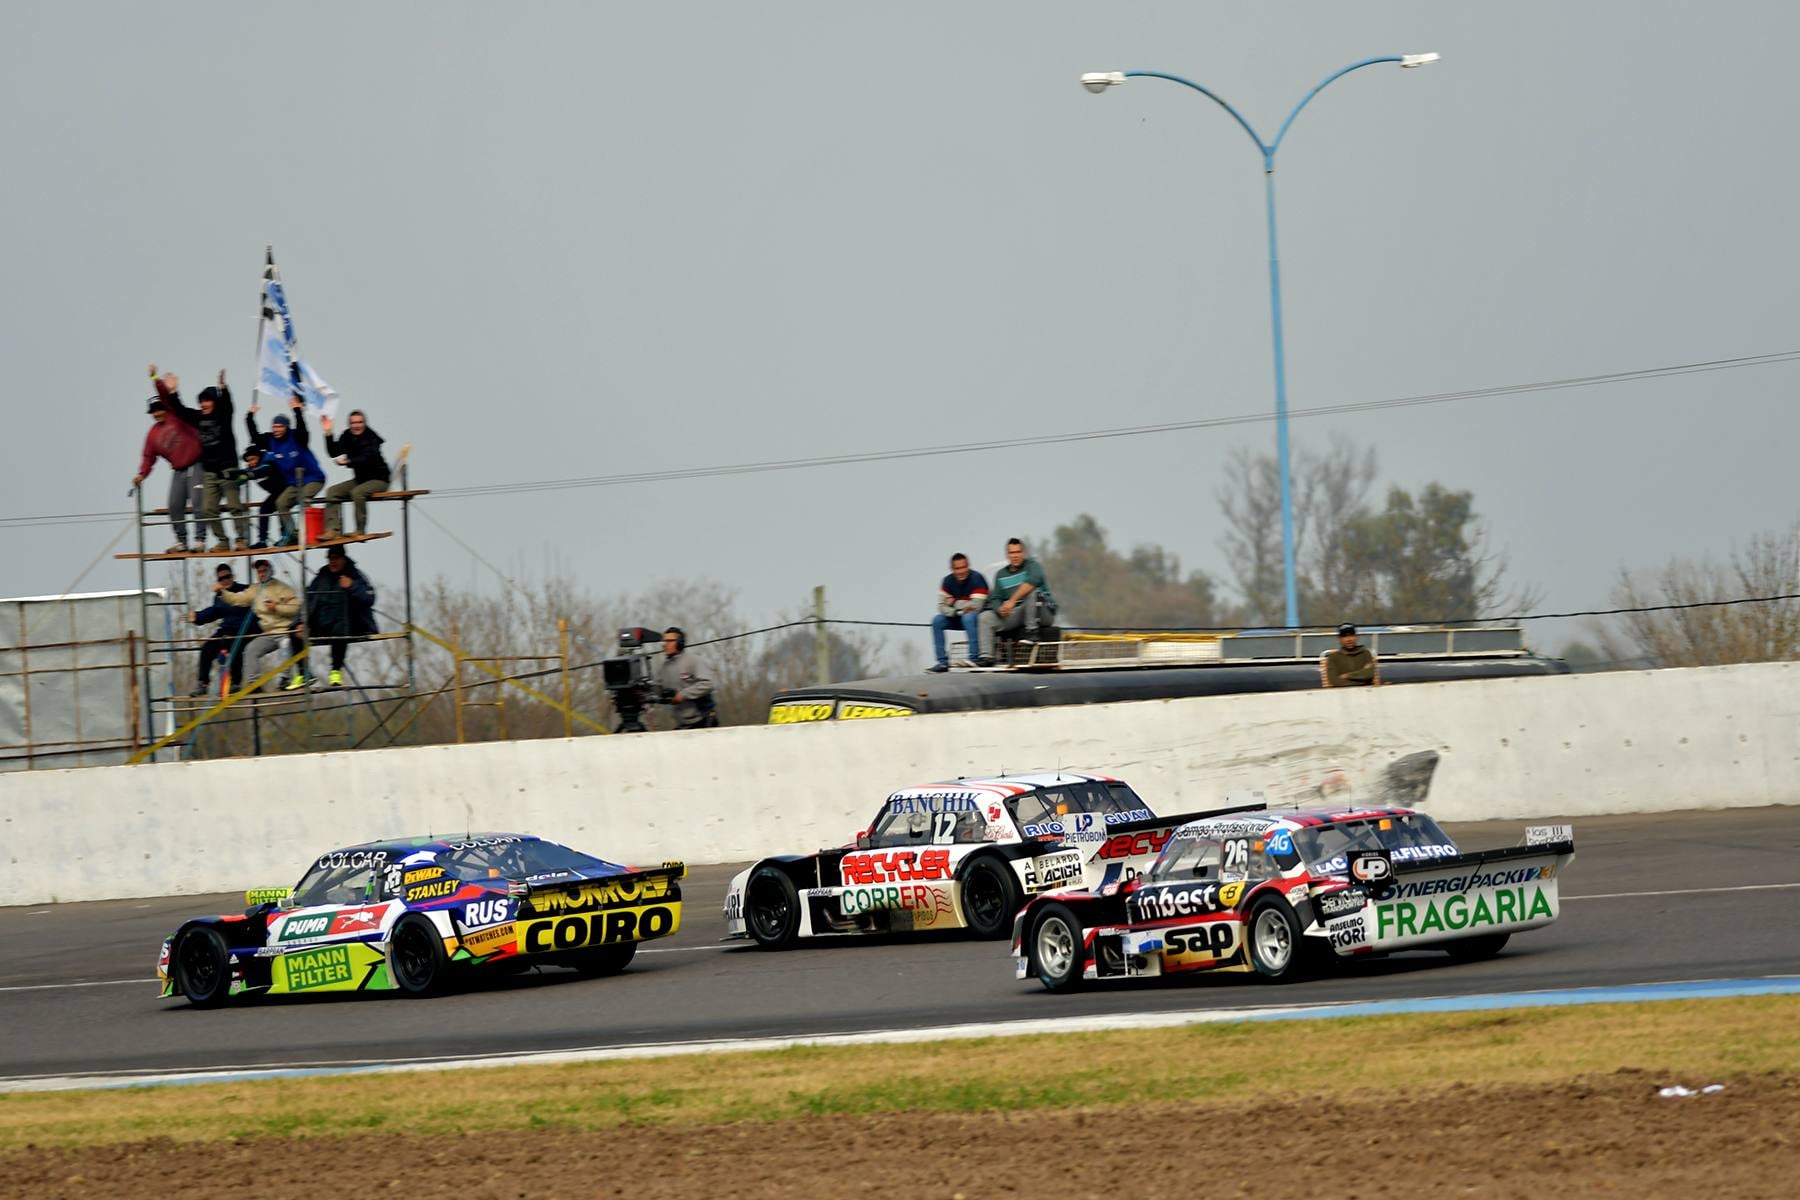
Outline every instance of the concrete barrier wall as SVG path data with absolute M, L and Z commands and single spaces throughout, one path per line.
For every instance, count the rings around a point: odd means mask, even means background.
M 951 777 L 1061 767 L 1102 771 L 1127 778 L 1159 812 L 1189 811 L 1260 791 L 1272 802 L 1313 798 L 1328 781 L 1364 790 L 1389 761 L 1423 749 L 1442 755 L 1426 808 L 1445 821 L 1800 803 L 1800 663 L 1407 685 L 1355 691 L 1298 692 L 802 725 L 24 773 L 0 779 L 0 905 L 193 893 L 292 883 L 309 857 L 342 845 L 407 833 L 517 830 L 537 833 L 616 860 L 724 862 L 842 843 L 865 825 L 883 796 L 896 787 Z

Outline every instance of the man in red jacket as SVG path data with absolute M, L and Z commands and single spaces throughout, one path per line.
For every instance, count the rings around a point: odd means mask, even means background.
M 152 470 L 156 457 L 168 461 L 172 475 L 168 497 L 168 511 L 177 542 L 166 553 L 188 553 L 187 512 L 193 508 L 197 524 L 201 513 L 200 494 L 203 480 L 201 439 L 194 427 L 183 421 L 174 419 L 165 404 L 165 397 L 178 397 L 179 379 L 172 374 L 158 378 L 154 364 L 149 368 L 158 393 L 147 404 L 153 423 L 146 434 L 140 466 L 132 481 L 134 489 L 140 486 Z M 199 529 L 203 549 L 205 530 Z

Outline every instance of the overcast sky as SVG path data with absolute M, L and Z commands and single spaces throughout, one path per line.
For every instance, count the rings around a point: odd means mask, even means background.
M 190 394 L 222 365 L 248 390 L 263 245 L 275 245 L 306 357 L 391 443 L 414 442 L 415 486 L 448 488 L 941 444 L 1269 411 L 1272 391 L 1260 159 L 1239 128 L 1196 93 L 1147 79 L 1095 98 L 1076 84 L 1082 70 L 1160 68 L 1208 83 L 1268 133 L 1326 72 L 1366 55 L 1436 50 L 1444 61 L 1421 71 L 1373 67 L 1334 84 L 1296 123 L 1278 161 L 1291 405 L 1303 408 L 1793 350 L 1799 236 L 1791 58 L 1800 10 L 1778 3 L 1176 3 L 264 4 L 10 4 L 0 28 L 13 52 L 2 74 L 0 335 L 11 380 L 3 516 L 123 510 L 143 433 L 146 361 L 181 372 Z M 822 582 L 837 617 L 922 621 L 950 549 L 993 561 L 1005 541 L 1091 511 L 1121 544 L 1151 540 L 1222 574 L 1216 483 L 1232 449 L 1272 447 L 1272 423 L 1215 430 L 743 477 L 430 501 L 430 512 L 505 570 L 534 574 L 554 560 L 603 593 L 677 575 L 729 582 L 752 620 L 801 603 Z M 1384 480 L 1471 488 L 1514 572 L 1556 608 L 1601 605 L 1617 568 L 1706 553 L 1795 519 L 1793 395 L 1800 363 L 1294 422 L 1302 445 L 1339 432 L 1379 448 Z M 100 523 L 0 529 L 0 596 L 61 592 L 120 528 Z M 417 568 L 485 587 L 494 580 L 436 528 L 418 523 Z M 359 555 L 378 584 L 399 585 L 397 538 Z M 81 588 L 131 587 L 135 569 L 105 558 Z

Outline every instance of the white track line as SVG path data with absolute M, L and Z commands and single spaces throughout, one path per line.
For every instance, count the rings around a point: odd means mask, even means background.
M 1561 895 L 1562 901 L 1630 898 L 1639 898 L 1737 892 L 1757 890 L 1791 889 L 1800 888 L 1800 882 L 1769 884 L 1632 892 L 1580 895 Z

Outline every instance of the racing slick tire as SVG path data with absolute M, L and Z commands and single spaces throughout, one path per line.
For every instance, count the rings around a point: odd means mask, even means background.
M 620 944 L 600 947 L 583 951 L 573 956 L 568 963 L 583 975 L 593 977 L 616 974 L 624 970 L 633 960 L 638 946 L 634 941 Z
M 973 862 L 963 876 L 960 901 L 965 926 L 979 938 L 995 939 L 1009 936 L 1022 901 L 1020 886 L 1010 866 L 994 857 L 980 857 Z
M 1043 986 L 1051 992 L 1071 992 L 1083 986 L 1084 944 L 1081 924 L 1071 909 L 1061 904 L 1047 905 L 1032 927 L 1028 947 L 1035 972 Z
M 1291 906 L 1280 895 L 1269 895 L 1255 902 L 1251 907 L 1245 927 L 1248 957 L 1256 973 L 1270 982 L 1289 982 L 1303 975 L 1308 955 L 1296 916 Z
M 745 924 L 754 940 L 765 949 L 788 949 L 797 942 L 800 919 L 800 900 L 795 884 L 785 873 L 773 867 L 765 866 L 754 872 L 745 886 Z
M 210 1007 L 222 1004 L 228 995 L 231 977 L 228 947 L 218 930 L 208 926 L 194 926 L 181 935 L 172 955 L 177 989 L 196 1007 Z
M 423 997 L 441 990 L 448 974 L 449 966 L 441 935 L 428 918 L 410 913 L 401 917 L 390 934 L 387 953 L 390 977 L 397 991 L 408 997 Z
M 1499 953 L 1509 941 L 1510 933 L 1497 933 L 1456 940 L 1441 947 L 1452 960 L 1461 963 L 1480 961 L 1493 957 Z

